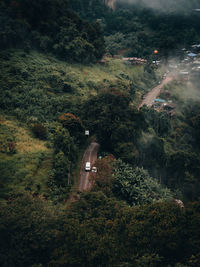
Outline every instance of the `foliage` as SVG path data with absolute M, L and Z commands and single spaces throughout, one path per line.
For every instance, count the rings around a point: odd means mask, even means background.
M 82 1 L 69 1 L 70 7 L 80 14 L 81 17 L 88 20 L 93 21 L 97 20 L 100 24 L 104 31 L 106 46 L 106 51 L 112 55 L 119 54 L 124 54 L 130 56 L 147 57 L 151 57 L 155 48 L 159 49 L 159 55 L 167 56 L 171 54 L 174 56 L 176 49 L 181 46 L 187 46 L 191 43 L 199 42 L 199 18 L 198 13 L 194 13 L 194 9 L 198 7 L 198 1 L 194 0 L 189 2 L 184 0 L 176 1 L 118 1 L 114 11 L 105 6 L 103 1 L 97 0 L 93 1 L 87 0 Z
M 72 0 L 68 0 L 69 2 L 69 7 L 81 15 L 81 17 L 90 21 L 97 20 L 95 19 L 99 18 L 99 21 L 102 16 L 104 13 L 104 15 L 109 13 L 110 11 L 108 7 L 104 4 L 104 1 L 98 0 L 78 0 L 74 1 Z
M 46 185 L 49 176 L 48 172 L 51 170 L 52 151 L 46 147 L 46 141 L 40 140 L 33 137 L 27 126 L 16 121 L 10 118 L 9 119 L 2 116 L 1 119 L 0 135 L 0 139 L 3 145 L 3 151 L 0 151 L 0 167 L 1 171 L 0 184 L 0 198 L 3 199 L 8 199 L 8 198 L 19 194 L 23 191 L 28 191 L 34 193 L 48 196 L 49 194 L 48 188 Z M 10 143 L 14 142 L 15 146 L 10 148 Z
M 148 132 L 142 134 L 142 135 L 136 146 L 139 152 L 139 164 L 149 171 L 150 174 L 158 179 L 163 183 L 173 190 L 175 189 L 180 191 L 186 200 L 194 200 L 198 198 L 200 190 L 199 183 L 199 138 L 197 137 L 198 133 L 199 101 L 199 96 L 198 85 L 194 89 L 194 84 L 192 82 L 188 84 L 179 83 L 175 81 L 166 88 L 169 96 L 163 92 L 166 97 L 166 100 L 171 99 L 176 103 L 176 115 L 170 118 L 169 113 L 157 112 L 152 109 L 143 108 L 144 116 L 149 126 Z
M 119 5 L 115 12 L 112 12 L 105 16 L 105 30 L 108 36 L 107 41 L 107 45 L 108 49 L 112 48 L 112 43 L 113 43 L 114 47 L 113 52 L 115 52 L 115 47 L 119 44 L 119 51 L 123 47 L 124 51 L 129 50 L 127 54 L 134 56 L 152 56 L 154 48 L 157 48 L 161 56 L 162 55 L 167 56 L 173 52 L 174 56 L 174 50 L 181 46 L 187 46 L 190 42 L 199 42 L 199 31 L 198 33 L 199 22 L 198 15 L 191 11 L 196 7 L 195 1 L 188 3 L 188 1 L 184 1 L 181 6 L 180 2 L 178 4 L 178 8 L 172 5 L 176 5 L 180 1 L 174 1 L 171 3 L 172 9 L 168 13 L 166 11 L 170 5 L 170 3 L 163 1 L 153 1 L 153 3 L 157 2 L 157 6 L 161 7 L 153 9 L 148 8 L 152 3 L 147 1 L 146 2 L 146 6 L 142 6 L 137 0 L 137 2 L 127 6 L 123 3 Z M 112 37 L 123 34 L 123 36 L 120 40 L 120 42 L 113 42 L 112 41 Z
M 125 266 L 196 266 L 199 260 L 199 200 L 193 203 L 185 203 L 184 209 L 171 200 L 173 196 L 170 190 L 161 185 L 158 180 L 174 190 L 180 190 L 186 200 L 197 200 L 200 190 L 199 185 L 200 147 L 199 136 L 200 128 L 198 92 L 193 96 L 193 100 L 185 101 L 192 90 L 174 82 L 171 86 L 173 90 L 170 97 L 178 104 L 176 116 L 171 118 L 166 114 L 145 108 L 138 111 L 137 107 L 142 95 L 155 85 L 158 76 L 151 67 L 153 48 L 158 49 L 160 55 L 167 56 L 180 46 L 186 47 L 199 41 L 199 18 L 186 12 L 165 14 L 147 9 L 140 5 L 126 8 L 118 6 L 115 12 L 106 7 L 100 0 L 69 1 L 61 0 L 17 0 L 13 1 L 1 0 L 0 5 L 0 74 L 0 101 L 1 113 L 13 115 L 20 121 L 1 119 L 0 134 L 0 167 L 1 171 L 0 184 L 0 266 L 7 266 Z M 71 203 L 66 207 L 64 203 L 69 196 L 79 151 L 85 127 L 94 135 L 101 144 L 102 150 L 113 154 L 97 160 L 97 173 L 89 174 L 94 186 L 91 192 L 80 192 L 75 202 Z M 145 57 L 149 59 L 146 66 L 125 65 L 120 59 L 105 58 L 105 65 L 91 64 L 101 58 L 105 50 L 102 29 L 104 29 L 107 51 L 112 55 L 117 53 L 129 56 Z M 44 138 L 48 130 L 47 142 L 34 138 L 26 127 L 26 123 L 34 125 L 34 131 L 37 136 Z M 57 58 L 71 62 L 89 63 L 92 65 L 70 64 L 62 61 Z M 81 19 L 74 11 L 79 13 L 81 17 L 91 22 Z M 192 6 L 187 0 L 187 9 Z M 198 81 L 195 88 L 199 88 Z
M 152 108 L 149 109 L 144 107 L 143 109 L 145 113 L 145 118 L 148 123 L 149 127 L 153 128 L 157 135 L 157 136 L 161 137 L 165 137 L 169 135 L 170 135 L 172 129 L 172 125 L 170 121 L 170 118 L 168 114 L 164 112 L 158 112 Z
M 80 142 L 83 141 L 84 135 L 84 127 L 79 117 L 78 117 L 71 113 L 64 113 L 59 116 L 59 120 L 62 124 L 70 133 L 70 135 L 74 137 L 78 143 L 82 143 Z
M 73 139 L 70 135 L 67 129 L 66 129 L 61 126 L 57 126 L 55 129 L 53 136 L 53 143 L 54 153 L 52 165 L 52 171 L 50 179 L 48 181 L 48 185 L 52 193 L 53 197 L 52 197 L 54 201 L 66 199 L 68 198 L 68 195 L 71 188 L 71 184 L 73 183 L 73 179 L 71 178 L 70 180 L 70 177 L 74 168 L 76 163 L 77 149 Z
M 69 132 L 61 126 L 57 126 L 55 130 L 55 132 L 53 138 L 53 145 L 55 153 L 58 153 L 60 150 L 63 151 L 66 156 L 69 157 L 71 151 L 71 147 L 72 139 L 70 136 Z
M 0 127 L 0 151 L 1 153 L 14 154 L 17 152 L 16 147 L 16 139 L 14 133 L 5 125 L 1 124 Z
M 113 161 L 115 161 L 115 159 L 113 155 L 108 155 L 103 158 L 99 159 L 95 162 L 95 166 L 97 167 L 97 173 L 94 173 L 92 176 L 91 180 L 93 185 L 92 190 L 93 191 L 102 191 L 107 197 L 111 197 L 113 194 L 112 190 L 114 179 L 115 179 L 113 175 Z
M 25 53 L 21 50 L 8 50 L 0 53 L 0 74 L 1 78 L 0 105 L 1 110 L 12 115 L 16 116 L 18 120 L 33 123 L 38 123 L 51 122 L 57 120 L 60 115 L 66 113 L 71 113 L 80 118 L 80 109 L 81 103 L 85 101 L 89 96 L 93 96 L 100 92 L 105 88 L 113 87 L 118 88 L 123 91 L 130 92 L 131 100 L 136 101 L 136 96 L 133 95 L 133 88 L 135 92 L 147 90 L 148 86 L 153 84 L 155 80 L 152 76 L 148 77 L 148 85 L 146 83 L 144 79 L 145 76 L 143 67 L 134 67 L 130 68 L 122 63 L 120 60 L 109 60 L 107 66 L 94 65 L 88 66 L 84 66 L 72 64 L 68 64 L 46 54 L 35 52 Z M 126 78 L 128 75 L 129 79 Z
M 1 242 L 0 255 L 0 260 L 1 266 L 31 266 L 34 264 L 46 264 L 49 260 L 53 251 L 56 247 L 55 242 L 59 233 L 59 226 L 61 226 L 61 216 L 58 217 L 59 211 L 54 207 L 43 200 L 42 198 L 34 197 L 26 193 L 25 195 L 17 198 L 13 198 L 6 202 L 1 202 L 0 209 L 1 224 L 0 229 Z
M 122 199 L 124 199 L 129 205 L 134 206 L 143 204 L 152 203 L 155 201 L 164 201 L 172 199 L 172 193 L 168 189 L 163 187 L 154 179 L 150 177 L 147 171 L 142 168 L 137 167 L 134 169 L 129 165 L 124 163 L 120 160 L 118 160 L 114 174 L 115 175 L 115 179 L 113 187 L 114 193 Z
M 165 139 L 159 137 L 153 132 L 148 133 L 148 132 L 142 134 L 140 139 L 137 144 L 138 149 L 139 153 L 139 158 L 138 163 L 140 164 L 152 174 L 150 175 L 160 178 L 159 175 L 162 175 L 163 168 L 166 164 L 167 158 L 165 151 Z
M 53 166 L 54 178 L 57 185 L 60 186 L 65 187 L 67 184 L 67 180 L 69 173 L 69 163 L 67 158 L 62 151 L 61 151 L 54 155 Z
M 89 62 L 95 61 L 101 57 L 104 51 L 104 43 L 101 31 L 99 26 L 97 23 L 93 25 L 83 20 L 74 12 L 68 8 L 68 2 L 63 0 L 36 0 L 32 1 L 22 0 L 15 0 L 11 1 L 4 1 L 0 14 L 1 21 L 0 34 L 2 42 L 1 42 L 0 47 L 4 49 L 7 48 L 20 47 L 30 51 L 31 46 L 44 51 L 53 53 L 64 60 L 88 63 Z
M 0 217 L 1 221 L 0 232 L 1 239 L 0 254 L 0 260 L 1 266 L 30 266 L 34 265 L 51 266 L 110 266 L 195 266 L 195 262 L 198 262 L 199 244 L 199 201 L 191 203 L 184 208 L 180 208 L 179 206 L 172 202 L 155 203 L 150 205 L 142 205 L 138 207 L 130 208 L 118 201 L 107 197 L 101 192 L 94 192 L 92 193 L 83 193 L 78 200 L 70 205 L 70 207 L 63 209 L 60 205 L 54 206 L 50 202 L 38 197 L 27 194 L 0 203 Z
M 42 124 L 37 123 L 39 124 L 34 124 L 31 128 L 32 131 L 37 138 L 44 140 L 47 138 L 47 131 L 44 125 Z
M 112 89 L 101 93 L 97 96 L 90 99 L 84 104 L 83 109 L 83 115 L 82 115 L 85 119 L 84 124 L 91 130 L 92 134 L 95 133 L 101 145 L 106 149 L 112 153 L 116 154 L 116 143 L 120 143 L 123 144 L 127 142 L 131 142 L 134 143 L 137 138 L 140 134 L 141 130 L 146 126 L 142 113 L 130 107 L 130 97 L 126 94 L 120 91 Z M 117 157 L 124 150 L 119 150 L 119 145 L 117 146 L 118 152 Z
M 164 266 L 173 265 L 180 262 L 187 265 L 192 250 L 196 256 L 195 248 L 198 249 L 198 244 L 190 250 L 187 242 L 189 237 L 187 229 L 193 229 L 199 225 L 196 219 L 190 220 L 178 206 L 172 203 L 158 203 L 151 205 L 147 205 L 136 208 L 128 208 L 113 200 L 105 198 L 102 194 L 96 193 L 83 195 L 79 201 L 73 205 L 69 215 L 70 223 L 65 225 L 65 233 L 63 236 L 64 246 L 61 253 L 57 249 L 52 265 L 59 261 L 62 267 L 67 264 L 71 266 L 78 264 L 84 266 L 91 266 L 95 264 L 102 266 L 150 266 L 147 264 L 154 264 L 151 266 Z M 192 212 L 192 214 L 199 214 L 194 205 L 200 206 L 196 203 L 190 207 L 186 208 L 186 212 Z M 83 250 L 79 258 L 75 256 L 80 253 L 79 247 Z M 70 233 L 71 240 L 67 240 L 67 233 Z M 80 228 L 76 235 L 74 230 Z M 196 233 L 195 240 L 198 240 Z M 79 216 L 75 217 L 78 212 Z M 81 227 L 77 226 L 81 223 Z M 183 226 L 187 224 L 186 228 Z

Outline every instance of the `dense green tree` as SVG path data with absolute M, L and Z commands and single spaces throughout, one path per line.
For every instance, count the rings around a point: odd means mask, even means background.
M 47 137 L 47 131 L 44 125 L 42 124 L 37 123 L 37 124 L 32 125 L 31 129 L 35 136 L 43 140 L 45 140 Z
M 61 151 L 54 155 L 53 164 L 53 173 L 55 182 L 57 186 L 67 187 L 68 181 L 68 177 L 70 169 L 70 164 L 69 160 L 62 151 Z
M 65 128 L 69 131 L 70 135 L 76 139 L 77 143 L 79 143 L 80 144 L 84 137 L 84 127 L 82 122 L 80 118 L 71 113 L 64 113 L 59 116 L 59 120 L 62 124 L 64 128 Z
M 58 194 L 59 195 L 61 200 L 66 199 L 68 196 L 69 191 L 73 182 L 73 180 L 71 177 L 73 170 L 75 167 L 76 163 L 77 149 L 73 139 L 70 135 L 67 129 L 66 129 L 61 126 L 57 126 L 53 135 L 53 145 L 54 151 L 52 171 L 52 175 L 49 180 L 48 185 L 54 196 L 55 198 Z
M 168 189 L 163 187 L 154 179 L 150 177 L 147 171 L 142 168 L 137 167 L 134 169 L 129 165 L 124 163 L 120 160 L 118 160 L 115 171 L 115 180 L 114 184 L 113 189 L 116 195 L 125 200 L 129 205 L 134 206 L 143 204 L 147 203 L 151 203 L 155 201 L 164 201 L 172 199 L 172 193 Z
M 102 33 L 97 23 L 93 25 L 83 20 L 73 11 L 68 6 L 68 1 L 62 0 L 36 0 L 32 1 L 24 0 L 13 0 L 11 1 L 7 1 L 5 5 L 2 5 L 0 12 L 0 19 L 1 23 L 0 30 L 1 41 L 0 46 L 4 49 L 10 47 L 22 47 L 26 50 L 29 48 L 37 48 L 47 52 L 51 52 L 63 59 L 69 61 L 83 62 L 84 63 L 93 62 L 102 57 L 104 50 L 104 43 Z
M 144 119 L 143 114 L 130 106 L 130 98 L 128 95 L 114 89 L 109 90 L 102 93 L 97 96 L 90 99 L 84 104 L 83 109 L 84 124 L 90 129 L 92 133 L 96 133 L 99 141 L 103 147 L 113 153 L 115 152 L 115 147 L 116 143 L 122 143 L 133 142 L 137 139 L 141 132 L 146 126 Z M 117 154 L 121 153 L 118 149 Z
M 123 203 L 107 197 L 101 192 L 94 192 L 92 193 L 83 193 L 77 201 L 70 204 L 68 208 L 62 209 L 61 206 L 52 206 L 50 202 L 35 196 L 26 195 L 11 199 L 0 203 L 0 216 L 1 220 L 0 231 L 0 256 L 0 260 L 1 266 L 67 266 L 143 266 L 195 266 L 199 258 L 199 202 L 191 203 L 184 208 L 180 208 L 178 204 L 171 202 L 156 203 L 149 205 L 144 205 L 133 208 L 128 207 Z
M 164 112 L 158 112 L 152 108 L 149 109 L 144 107 L 143 109 L 145 117 L 146 120 L 149 126 L 149 127 L 153 128 L 157 135 L 161 137 L 165 137 L 169 136 L 172 129 L 172 124 L 171 126 L 170 118 L 168 114 Z
M 25 195 L 20 197 L 11 199 L 6 202 L 1 202 L 0 209 L 0 216 L 1 220 L 0 231 L 0 263 L 2 267 L 21 266 L 31 266 L 34 264 L 46 265 L 50 258 L 53 251 L 56 247 L 56 239 L 59 233 L 59 227 L 62 223 L 61 220 L 62 216 L 57 216 L 63 212 L 57 210 L 56 208 L 49 204 L 41 198 L 29 195 Z
M 55 131 L 53 139 L 53 146 L 56 154 L 57 153 L 60 151 L 63 151 L 66 156 L 69 157 L 71 149 L 71 144 L 73 141 L 69 134 L 68 130 L 64 129 L 62 126 L 58 126 Z
M 108 155 L 103 158 L 99 159 L 95 162 L 95 166 L 97 167 L 97 173 L 93 173 L 91 180 L 93 184 L 92 191 L 102 191 L 105 195 L 109 197 L 113 196 L 113 194 L 112 189 L 114 180 L 113 171 L 114 164 L 113 163 L 115 160 L 116 159 L 112 156 L 114 155 Z

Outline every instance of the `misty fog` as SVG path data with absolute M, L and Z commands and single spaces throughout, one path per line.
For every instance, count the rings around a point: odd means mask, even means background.
M 191 1 L 185 0 L 143 0 L 118 0 L 119 3 L 130 4 L 143 5 L 149 8 L 150 8 L 162 11 L 163 12 L 170 12 L 168 11 L 182 12 L 183 10 L 183 6 L 186 7 L 184 6 L 188 7 L 188 12 L 192 11 L 195 9 L 196 9 L 200 8 L 200 1 L 198 0 L 189 0 Z

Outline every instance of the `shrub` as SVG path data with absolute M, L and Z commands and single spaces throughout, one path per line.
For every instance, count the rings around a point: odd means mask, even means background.
M 12 141 L 13 142 L 9 142 L 8 145 L 8 153 L 11 154 L 15 154 L 16 152 L 16 142 Z
M 44 125 L 40 123 L 35 124 L 33 125 L 31 131 L 32 129 L 32 131 L 36 137 L 42 140 L 45 140 L 47 137 L 47 131 Z

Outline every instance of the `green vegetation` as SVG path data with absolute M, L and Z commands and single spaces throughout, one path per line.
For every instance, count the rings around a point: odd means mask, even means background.
M 20 123 L 15 120 L 3 117 L 1 117 L 0 136 L 1 149 L 0 158 L 1 158 L 0 163 L 1 175 L 0 198 L 8 198 L 13 196 L 22 194 L 22 192 L 27 191 L 37 194 L 47 195 L 49 194 L 48 189 L 46 184 L 48 179 L 49 174 L 48 174 L 51 169 L 52 150 L 47 148 L 45 141 L 40 140 L 33 137 L 30 130 L 24 125 L 20 125 Z
M 115 171 L 115 178 L 116 180 L 114 184 L 114 190 L 116 195 L 123 199 L 127 201 L 129 205 L 138 205 L 152 203 L 158 201 L 169 201 L 173 196 L 170 191 L 166 188 L 162 188 L 162 186 L 154 179 L 149 176 L 148 172 L 143 169 L 138 167 L 134 169 L 130 166 L 120 161 L 118 161 L 117 167 Z
M 137 109 L 144 95 L 160 82 L 166 69 L 165 63 L 170 53 L 182 58 L 184 53 L 179 47 L 186 47 L 200 40 L 198 16 L 188 11 L 189 8 L 199 8 L 196 1 L 169 1 L 166 12 L 158 12 L 158 7 L 140 4 L 136 0 L 133 5 L 117 3 L 116 10 L 112 10 L 99 0 L 32 0 L 2 0 L 0 4 L 0 193 L 0 265 L 4 267 L 75 267 L 80 266 L 131 267 L 152 266 L 158 267 L 183 266 L 194 267 L 198 266 L 200 259 L 199 249 L 200 245 L 200 185 L 199 181 L 200 151 L 200 89 L 197 75 L 191 76 L 189 81 L 183 81 L 179 77 L 165 87 L 160 96 L 168 101 L 168 105 L 161 107 L 159 113 L 156 109 L 144 107 Z M 76 192 L 83 153 L 85 149 L 92 140 L 96 140 L 100 145 L 99 157 L 95 163 L 98 172 L 89 172 L 89 178 L 93 185 L 89 192 Z M 132 64 L 121 59 L 120 55 L 143 57 L 147 59 L 146 64 Z M 161 65 L 154 65 L 151 61 L 161 58 Z M 120 54 L 114 57 L 106 55 L 100 60 L 105 50 L 111 55 Z M 90 130 L 90 139 L 84 135 L 86 129 Z M 152 55 L 155 48 L 159 50 L 158 56 Z M 155 1 L 163 6 L 168 1 Z M 182 4 L 180 10 L 174 10 Z
M 85 107 L 87 111 L 90 100 L 98 98 L 98 94 L 105 96 L 105 91 L 112 92 L 120 90 L 122 94 L 127 95 L 127 102 L 136 103 L 143 93 L 156 83 L 157 76 L 153 73 L 151 74 L 145 71 L 143 66 L 127 66 L 118 59 L 113 60 L 108 57 L 106 65 L 97 65 L 85 66 L 63 62 L 51 56 L 34 51 L 27 53 L 20 50 L 6 50 L 1 53 L 1 77 L 2 77 L 0 94 L 1 112 L 10 116 L 15 116 L 16 126 L 10 129 L 4 128 L 7 126 L 2 124 L 1 156 L 3 169 L 2 176 L 6 181 L 2 190 L 2 195 L 8 196 L 26 190 L 44 195 L 48 198 L 61 201 L 66 198 L 74 181 L 73 173 L 76 168 L 77 163 L 76 159 L 79 153 L 85 145 L 84 128 L 90 126 L 92 134 L 97 134 L 97 129 L 93 131 L 94 126 L 88 124 L 87 119 L 96 120 L 91 116 L 87 115 L 81 106 Z M 21 160 L 19 162 L 19 146 L 23 144 L 23 131 L 27 131 L 27 147 L 34 151 L 26 156 L 26 148 L 23 155 L 20 155 Z M 121 110 L 122 119 L 127 112 L 122 105 Z M 43 144 L 44 148 L 40 150 L 39 146 L 34 148 L 34 143 Z M 23 122 L 22 127 L 18 129 L 18 121 Z M 41 171 L 36 169 L 38 164 L 41 164 Z M 116 102 L 120 100 L 120 95 L 116 98 Z M 131 120 L 127 113 L 126 120 Z M 149 85 L 144 82 L 149 79 Z M 98 137 L 103 136 L 99 131 Z M 123 147 L 116 152 L 119 154 Z M 104 105 L 103 99 L 99 102 Z M 116 96 L 111 92 L 111 97 Z M 33 167 L 30 162 L 35 162 Z M 4 167 L 9 164 L 10 168 Z M 14 123 L 13 118 L 10 123 Z M 23 174 L 19 174 L 23 170 Z M 8 154 L 5 158 L 5 153 Z
M 104 43 L 102 34 L 99 25 L 96 23 L 92 25 L 86 21 L 84 21 L 74 12 L 68 8 L 68 1 L 62 0 L 35 0 L 31 2 L 27 0 L 2 0 L 0 6 L 0 13 L 1 17 L 0 30 L 1 41 L 0 45 L 1 49 L 10 48 L 23 48 L 28 51 L 34 47 L 45 52 L 50 52 L 54 54 L 58 57 L 68 61 L 84 62 L 86 63 L 95 61 L 101 57 L 104 51 Z
M 73 4 L 73 0 L 69 3 L 83 18 L 87 17 L 91 22 L 97 19 L 104 31 L 105 36 L 106 52 L 112 55 L 119 53 L 131 56 L 144 57 L 151 58 L 155 48 L 159 50 L 159 57 L 163 56 L 167 58 L 170 55 L 174 56 L 176 49 L 182 47 L 188 47 L 193 43 L 200 41 L 199 28 L 200 26 L 199 13 L 193 10 L 199 8 L 199 2 L 195 0 L 188 1 L 186 0 L 167 1 L 163 0 L 156 0 L 150 1 L 146 0 L 142 1 L 132 0 L 116 1 L 117 3 L 115 11 L 105 7 L 103 3 L 105 1 L 98 0 L 90 1 L 91 0 L 77 1 L 83 4 Z
M 40 198 L 34 198 L 29 195 L 14 199 L 0 204 L 0 215 L 1 219 L 0 232 L 1 236 L 0 257 L 1 266 L 95 266 L 182 266 L 198 266 L 199 258 L 199 202 L 192 203 L 181 209 L 176 203 L 156 203 L 149 205 L 143 205 L 133 208 L 128 207 L 122 203 L 113 199 L 105 197 L 104 193 L 98 192 L 96 193 L 88 193 L 81 196 L 80 200 L 72 204 L 69 210 L 63 210 L 62 206 L 54 206 Z
M 20 120 L 34 122 L 38 122 L 51 121 L 56 119 L 63 113 L 69 112 L 78 115 L 78 106 L 90 95 L 95 95 L 106 88 L 119 88 L 119 84 L 122 90 L 126 92 L 128 88 L 133 99 L 137 89 L 141 89 L 135 95 L 139 98 L 143 92 L 155 84 L 156 80 L 155 75 L 144 71 L 143 67 L 130 67 L 125 65 L 119 60 L 114 60 L 108 59 L 107 66 L 96 65 L 86 66 L 74 64 L 70 64 L 60 61 L 53 57 L 33 51 L 28 54 L 20 50 L 9 50 L 1 53 L 1 61 L 0 65 L 1 73 L 1 80 L 0 103 L 1 110 L 16 116 Z M 149 81 L 148 85 L 144 82 Z

